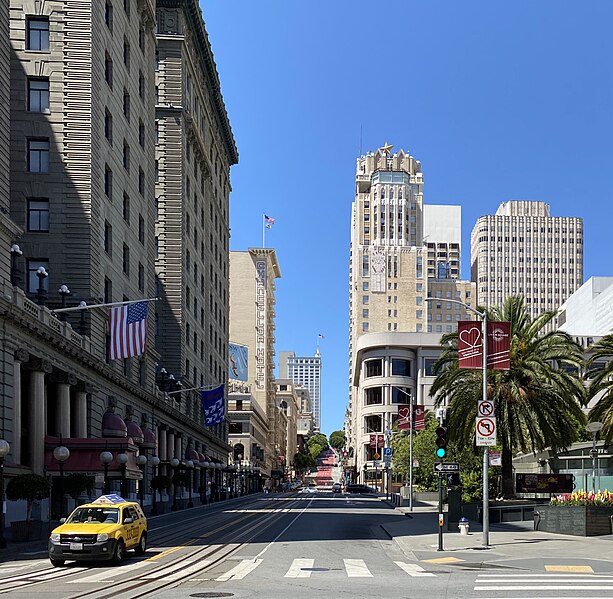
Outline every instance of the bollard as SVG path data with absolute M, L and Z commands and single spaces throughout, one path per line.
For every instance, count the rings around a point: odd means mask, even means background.
M 459 522 L 458 526 L 461 535 L 468 535 L 469 533 L 469 521 L 466 517 L 462 517 Z

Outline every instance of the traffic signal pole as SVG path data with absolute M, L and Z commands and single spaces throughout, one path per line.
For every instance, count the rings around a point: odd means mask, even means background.
M 444 522 L 443 503 L 443 494 L 442 477 L 442 473 L 438 473 L 438 491 L 439 495 L 438 510 L 438 547 L 437 551 L 443 551 L 443 526 Z

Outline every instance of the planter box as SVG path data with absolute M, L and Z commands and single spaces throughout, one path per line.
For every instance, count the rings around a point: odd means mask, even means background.
M 11 537 L 13 542 L 23 542 L 40 540 L 42 533 L 42 521 L 31 520 L 33 521 L 15 521 L 11 522 Z
M 595 536 L 612 534 L 613 508 L 607 507 L 567 506 L 549 506 L 539 506 L 535 511 L 535 530 L 578 536 Z

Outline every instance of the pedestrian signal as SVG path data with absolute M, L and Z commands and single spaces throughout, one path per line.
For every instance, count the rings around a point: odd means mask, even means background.
M 436 430 L 436 449 L 435 453 L 437 458 L 442 459 L 446 457 L 447 451 L 447 428 L 440 426 Z

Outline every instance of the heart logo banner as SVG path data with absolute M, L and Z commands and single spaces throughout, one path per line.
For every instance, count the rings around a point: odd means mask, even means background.
M 459 367 L 467 369 L 482 369 L 482 353 L 483 349 L 481 328 L 473 321 L 459 321 L 458 326 L 458 353 Z M 510 358 L 509 354 L 510 344 L 510 322 L 488 321 L 487 326 L 487 368 L 494 370 L 510 370 Z
M 400 404 L 398 407 L 398 430 L 409 430 L 411 421 L 410 418 L 410 404 Z M 414 404 L 413 407 L 413 430 L 424 430 L 425 426 L 425 406 Z

